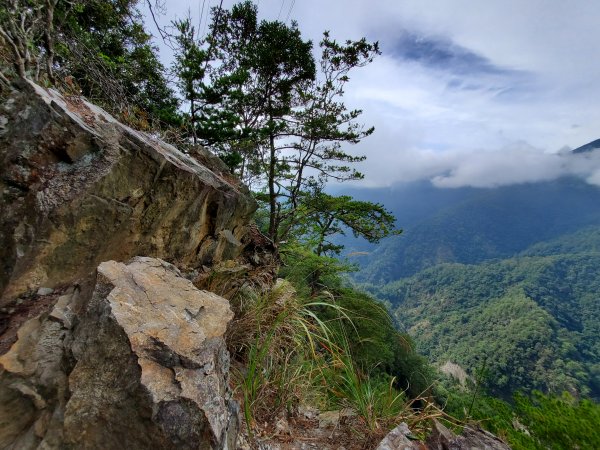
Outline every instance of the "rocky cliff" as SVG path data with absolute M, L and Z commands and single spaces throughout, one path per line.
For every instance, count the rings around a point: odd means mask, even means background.
M 228 383 L 229 357 L 222 338 L 233 315 L 226 299 L 198 289 L 180 273 L 239 257 L 249 240 L 248 223 L 256 205 L 243 188 L 228 179 L 225 168 L 205 154 L 209 166 L 156 139 L 122 125 L 104 111 L 78 97 L 67 97 L 25 82 L 2 98 L 0 117 L 0 448 L 17 449 L 87 448 L 92 449 L 180 448 L 233 449 L 238 425 L 237 405 L 230 398 Z
M 240 413 L 229 386 L 230 361 L 224 338 L 234 315 L 227 300 L 214 293 L 240 292 L 250 286 L 263 288 L 274 282 L 275 254 L 272 244 L 249 223 L 256 206 L 246 190 L 227 175 L 227 166 L 204 150 L 196 148 L 194 158 L 149 135 L 128 128 L 97 107 L 78 97 L 68 97 L 24 81 L 17 88 L 1 97 L 0 108 L 0 449 L 207 449 L 232 450 L 236 448 L 295 449 L 365 449 L 348 423 L 342 431 L 342 414 L 327 412 L 304 415 L 295 412 L 299 422 L 286 418 L 287 410 L 272 418 L 277 436 L 239 437 Z M 427 443 L 414 441 L 405 423 L 400 425 L 381 442 L 379 449 L 509 448 L 482 430 L 466 428 L 462 436 L 455 436 L 438 423 Z
M 234 257 L 240 252 L 249 219 L 256 206 L 241 186 L 228 182 L 223 176 L 169 145 L 120 124 L 104 111 L 78 97 L 64 97 L 31 84 L 25 84 L 6 98 L 0 108 L 0 259 L 0 291 L 3 305 L 19 296 L 42 287 L 52 288 L 70 283 L 92 273 L 101 261 L 124 260 L 135 255 L 159 257 L 181 266 L 196 266 Z

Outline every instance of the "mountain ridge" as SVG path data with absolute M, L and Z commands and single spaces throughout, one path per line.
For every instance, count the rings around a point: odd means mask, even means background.
M 441 263 L 454 262 L 469 264 L 513 256 L 535 244 L 600 222 L 600 187 L 588 184 L 576 177 L 564 177 L 554 181 L 532 183 L 495 188 L 463 191 L 464 197 L 434 213 L 426 215 L 419 221 L 407 227 L 402 235 L 386 239 L 361 260 L 362 270 L 354 276 L 358 282 L 387 282 L 414 274 L 421 270 Z M 390 210 L 398 209 L 391 205 L 386 205 Z
M 600 139 L 595 139 L 597 140 L 592 141 L 573 150 L 572 149 L 572 153 L 577 154 L 585 153 L 593 151 L 597 149 L 600 149 Z
M 430 267 L 408 278 L 401 279 L 382 286 L 364 285 L 372 294 L 391 303 L 397 322 L 415 338 L 420 351 L 439 365 L 451 360 L 473 373 L 484 363 L 488 371 L 487 387 L 494 393 L 506 398 L 519 389 L 535 389 L 558 393 L 566 390 L 577 395 L 589 395 L 596 399 L 600 398 L 600 307 L 597 294 L 600 290 L 600 253 L 597 249 L 584 252 L 541 255 L 527 255 L 470 265 L 451 263 Z M 582 243 L 586 235 L 596 242 L 600 233 L 600 226 L 571 234 Z M 569 238 L 564 236 L 555 241 L 567 242 Z M 557 243 L 548 242 L 548 248 L 555 248 Z

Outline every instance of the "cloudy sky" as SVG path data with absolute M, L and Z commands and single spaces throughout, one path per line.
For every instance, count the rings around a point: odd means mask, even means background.
M 267 19 L 296 20 L 305 37 L 317 43 L 323 30 L 329 30 L 337 40 L 366 38 L 379 41 L 383 54 L 374 63 L 353 73 L 346 94 L 346 104 L 364 109 L 363 122 L 376 127 L 375 134 L 350 150 L 369 157 L 360 169 L 366 174 L 365 184 L 375 186 L 428 178 L 439 187 L 478 186 L 483 187 L 550 179 L 565 174 L 575 174 L 600 185 L 600 155 L 567 156 L 566 151 L 600 137 L 600 2 L 591 0 L 264 0 L 257 0 L 261 17 Z M 167 0 L 167 10 L 163 22 L 190 12 L 196 22 L 200 23 L 202 6 L 217 6 L 218 0 Z M 168 49 L 162 49 L 162 58 L 169 60 Z M 229 7 L 235 2 L 224 0 L 223 7 Z

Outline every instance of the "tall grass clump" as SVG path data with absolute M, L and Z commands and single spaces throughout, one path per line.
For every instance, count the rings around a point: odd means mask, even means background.
M 328 349 L 331 357 L 331 363 L 325 366 L 322 373 L 324 384 L 330 399 L 331 405 L 337 409 L 350 409 L 356 412 L 368 430 L 372 432 L 386 428 L 390 421 L 394 421 L 403 411 L 405 407 L 405 395 L 394 387 L 394 378 L 381 375 L 373 377 L 362 372 L 356 365 L 349 353 L 347 343 L 342 348 Z
M 323 360 L 320 355 L 323 347 L 335 345 L 329 324 L 324 321 L 313 311 L 318 308 L 336 309 L 338 317 L 345 318 L 345 312 L 338 305 L 326 303 L 318 300 L 304 301 L 296 295 L 294 288 L 287 281 L 279 280 L 270 292 L 260 295 L 256 295 L 253 301 L 246 301 L 238 319 L 233 323 L 228 336 L 230 350 L 236 359 L 244 365 L 237 375 L 238 385 L 242 395 L 244 416 L 249 427 L 256 421 L 272 417 L 284 408 L 290 410 L 314 390 L 314 379 L 320 373 Z
M 388 313 L 382 305 L 366 295 L 344 286 L 340 274 L 349 267 L 330 258 L 316 257 L 298 247 L 288 247 L 283 253 L 284 266 L 279 272 L 286 280 L 279 280 L 268 292 L 246 291 L 233 302 L 236 316 L 228 334 L 228 345 L 237 369 L 235 376 L 238 396 L 243 403 L 244 418 L 251 434 L 254 426 L 271 420 L 283 411 L 293 413 L 299 404 L 308 403 L 322 410 L 352 410 L 352 427 L 364 435 L 380 436 L 401 421 L 416 417 L 411 399 L 413 391 L 423 392 L 424 378 L 421 373 L 425 365 L 405 338 L 396 331 Z M 405 371 L 407 363 L 412 367 Z

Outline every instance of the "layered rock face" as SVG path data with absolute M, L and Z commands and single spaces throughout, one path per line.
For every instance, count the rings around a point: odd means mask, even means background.
M 30 319 L 20 328 L 18 339 L 8 352 L 0 357 L 0 448 L 142 449 L 147 448 L 182 449 L 234 449 L 238 425 L 237 405 L 230 398 L 228 384 L 229 358 L 223 338 L 228 323 L 233 317 L 228 301 L 212 293 L 198 290 L 171 265 L 159 259 L 136 257 L 127 265 L 113 261 L 100 263 L 95 289 L 84 313 L 78 319 L 72 312 L 77 295 L 63 295 L 50 313 Z
M 103 111 L 79 98 L 66 98 L 27 82 L 3 99 L 0 114 L 0 448 L 15 449 L 180 449 L 234 449 L 238 420 L 237 407 L 228 390 L 229 357 L 222 339 L 232 314 L 227 301 L 212 293 L 199 290 L 188 280 L 208 266 L 237 258 L 248 243 L 248 223 L 256 205 L 240 186 L 227 180 L 226 169 L 206 153 L 202 164 L 172 147 L 120 124 Z M 184 278 L 176 267 L 191 271 Z
M 0 108 L 0 282 L 1 307 L 26 292 L 68 284 L 93 272 L 101 261 L 124 260 L 136 255 L 158 257 L 181 266 L 197 266 L 235 257 L 241 250 L 241 243 L 249 218 L 255 209 L 255 203 L 241 188 L 227 181 L 226 176 L 213 171 L 171 146 L 120 124 L 104 111 L 81 99 L 63 97 L 52 91 L 46 91 L 32 84 L 24 84 L 21 89 L 9 95 Z

